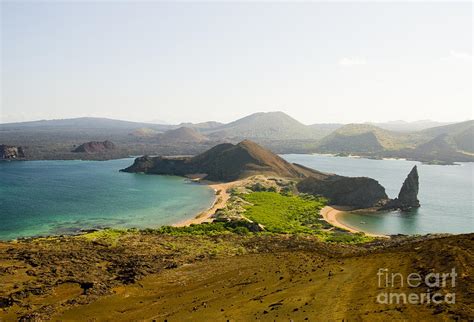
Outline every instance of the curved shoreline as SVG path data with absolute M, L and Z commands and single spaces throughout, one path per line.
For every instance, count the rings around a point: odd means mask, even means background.
M 230 197 L 230 194 L 226 191 L 230 188 L 235 185 L 238 181 L 226 183 L 221 183 L 203 182 L 209 187 L 213 189 L 215 194 L 215 199 L 213 203 L 210 208 L 201 212 L 193 218 L 184 220 L 176 223 L 171 226 L 175 227 L 183 227 L 188 226 L 192 224 L 199 224 L 212 221 L 211 217 L 215 214 L 217 210 L 224 208 L 226 204 Z
M 387 238 L 390 236 L 379 234 L 374 234 L 355 229 L 355 228 L 349 226 L 344 224 L 339 221 L 338 221 L 337 217 L 344 212 L 350 210 L 348 209 L 344 210 L 343 211 L 342 206 L 340 210 L 330 206 L 324 206 L 320 211 L 321 216 L 323 217 L 326 222 L 335 227 L 346 230 L 352 233 L 363 233 L 368 236 L 375 237 L 382 237 Z

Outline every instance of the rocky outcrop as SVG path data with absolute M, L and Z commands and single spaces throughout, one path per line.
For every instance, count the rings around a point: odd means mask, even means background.
M 82 144 L 73 150 L 72 152 L 83 153 L 98 153 L 107 151 L 115 149 L 115 144 L 112 142 L 107 140 L 102 142 L 95 141 L 87 142 L 83 144 Z
M 0 160 L 10 160 L 21 159 L 25 158 L 25 154 L 23 148 L 20 146 L 18 146 L 0 145 Z
M 347 206 L 357 209 L 371 208 L 373 210 L 400 210 L 405 211 L 421 206 L 417 197 L 419 186 L 417 168 L 415 165 L 404 182 L 397 198 L 391 199 L 386 195 L 384 187 L 375 180 L 367 177 L 346 177 L 334 175 L 323 178 L 308 177 L 297 184 L 298 191 L 328 198 L 330 205 Z
M 301 181 L 297 185 L 298 191 L 314 195 L 322 196 L 328 199 L 331 205 L 348 206 L 358 208 L 368 208 L 380 206 L 389 199 L 385 192 L 385 188 L 376 180 L 366 177 L 348 177 L 333 175 L 321 180 L 314 177 L 309 177 Z
M 419 190 L 419 178 L 417 170 L 417 166 L 415 165 L 410 172 L 404 182 L 398 196 L 398 199 L 401 204 L 407 207 L 421 207 L 418 198 L 417 198 Z
M 382 210 L 395 209 L 399 209 L 403 211 L 407 211 L 416 208 L 420 207 L 420 203 L 418 199 L 419 183 L 419 178 L 417 170 L 417 166 L 415 165 L 410 172 L 405 180 L 399 193 L 397 198 L 391 200 L 387 202 L 387 204 L 382 207 Z

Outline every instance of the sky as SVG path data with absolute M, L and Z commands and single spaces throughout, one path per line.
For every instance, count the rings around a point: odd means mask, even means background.
M 10 122 L 90 116 L 139 121 L 165 121 L 169 123 L 213 121 L 228 122 L 255 112 L 283 111 L 305 124 L 372 122 L 399 120 L 411 121 L 429 119 L 439 121 L 460 121 L 473 118 L 473 2 L 423 2 L 419 3 L 333 2 L 206 2 L 57 1 L 51 2 L 1 1 L 1 65 L 0 122 Z

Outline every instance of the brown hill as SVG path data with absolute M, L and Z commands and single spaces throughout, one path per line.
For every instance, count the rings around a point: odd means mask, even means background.
M 115 149 L 115 144 L 112 142 L 107 140 L 102 142 L 94 141 L 87 142 L 82 144 L 73 150 L 72 152 L 85 153 L 97 153 L 104 152 L 106 151 Z
M 209 139 L 194 129 L 186 127 L 180 127 L 180 128 L 169 130 L 159 136 L 159 142 L 162 144 L 188 143 L 190 142 L 197 143 L 203 142 Z
M 194 157 L 169 158 L 161 157 L 148 157 L 146 156 L 136 159 L 133 165 L 124 170 L 127 172 L 142 172 L 156 174 L 164 174 L 179 175 L 183 176 L 195 174 L 203 174 L 208 180 L 225 181 L 231 181 L 258 174 L 264 174 L 290 178 L 303 178 L 312 174 L 316 175 L 320 174 L 319 172 L 295 165 L 289 163 L 277 155 L 248 140 L 245 140 L 236 145 L 229 143 L 220 144 L 212 148 L 205 152 Z

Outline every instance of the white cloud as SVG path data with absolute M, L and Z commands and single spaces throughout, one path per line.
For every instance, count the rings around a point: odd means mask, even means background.
M 455 60 L 467 62 L 471 63 L 473 62 L 473 58 L 472 54 L 465 52 L 453 50 L 450 50 L 449 55 L 449 57 L 444 59 L 451 60 Z
M 352 57 L 345 57 L 339 60 L 339 65 L 344 66 L 350 66 L 365 65 L 367 64 L 366 60 L 362 58 Z

